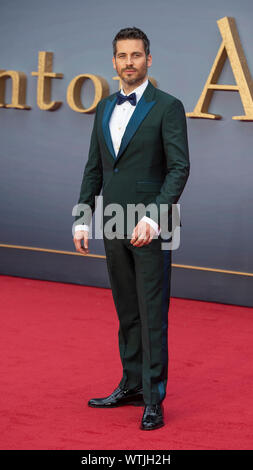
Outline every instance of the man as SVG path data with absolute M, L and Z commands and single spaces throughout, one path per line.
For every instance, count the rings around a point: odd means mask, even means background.
M 113 65 L 121 80 L 122 90 L 102 99 L 97 106 L 88 159 L 84 172 L 79 201 L 95 212 L 95 198 L 103 187 L 103 205 L 105 209 L 110 204 L 118 204 L 124 211 L 124 232 L 114 224 L 115 237 L 107 236 L 108 216 L 104 219 L 103 236 L 108 270 L 113 297 L 119 320 L 119 348 L 123 369 L 122 380 L 109 397 L 89 399 L 88 406 L 107 408 L 126 405 L 145 405 L 140 428 L 144 430 L 154 430 L 164 425 L 163 412 L 163 401 L 165 397 L 168 373 L 168 346 L 167 342 L 171 265 L 171 250 L 162 250 L 161 226 L 166 219 L 171 228 L 172 204 L 176 204 L 188 179 L 190 169 L 185 111 L 182 102 L 177 98 L 154 87 L 148 79 L 148 69 L 152 63 L 148 37 L 139 29 L 134 27 L 120 30 L 113 40 Z M 77 251 L 84 254 L 88 253 L 88 234 L 90 218 L 84 210 L 83 225 L 75 225 L 74 243 Z M 141 218 L 132 227 L 127 216 L 128 205 L 141 203 L 146 207 Z M 150 210 L 151 203 L 158 211 Z

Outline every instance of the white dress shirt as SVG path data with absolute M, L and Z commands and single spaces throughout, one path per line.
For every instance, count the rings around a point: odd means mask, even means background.
M 110 119 L 109 126 L 113 145 L 116 156 L 117 156 L 121 143 L 122 138 L 129 121 L 136 107 L 132 105 L 129 101 L 126 101 L 120 105 L 116 104 L 114 108 Z M 148 84 L 148 79 L 135 89 L 128 94 L 134 93 L 136 94 L 136 105 L 141 97 Z M 141 220 L 149 223 L 154 229 L 159 236 L 160 230 L 157 223 L 153 220 L 146 216 L 144 216 Z M 89 225 L 75 225 L 75 231 L 80 230 L 85 230 L 89 231 Z M 121 93 L 126 96 L 122 88 Z

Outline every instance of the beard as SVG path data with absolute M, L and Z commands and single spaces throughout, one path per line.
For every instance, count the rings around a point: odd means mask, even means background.
M 119 76 L 122 82 L 127 84 L 130 85 L 141 83 L 146 76 L 148 68 L 146 63 L 141 69 L 137 70 L 134 68 L 129 67 L 120 70 L 116 69 Z M 135 72 L 132 77 L 132 75 L 129 75 L 125 74 L 126 70 L 132 70 Z

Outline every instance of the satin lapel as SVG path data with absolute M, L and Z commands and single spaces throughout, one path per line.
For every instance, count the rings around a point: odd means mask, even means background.
M 109 151 L 114 159 L 116 159 L 116 155 L 114 149 L 112 141 L 111 136 L 109 125 L 109 121 L 113 110 L 116 103 L 116 96 L 111 100 L 106 101 L 106 103 L 103 115 L 102 122 L 102 126 L 105 140 Z
M 146 101 L 145 98 L 144 93 L 143 95 L 137 104 L 136 108 L 129 121 L 122 139 L 120 148 L 118 153 L 117 158 L 118 159 L 124 151 L 135 133 L 142 122 L 151 109 L 155 103 L 157 101 Z

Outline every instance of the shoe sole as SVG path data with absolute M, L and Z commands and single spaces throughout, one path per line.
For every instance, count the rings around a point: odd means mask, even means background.
M 104 405 L 88 404 L 89 407 L 100 408 L 114 408 L 122 406 L 126 406 L 130 405 L 135 406 L 145 406 L 145 403 L 143 402 L 133 401 L 129 401 L 129 402 L 117 404 L 108 405 Z
M 140 428 L 142 430 L 148 431 L 158 429 L 164 426 L 165 424 L 166 423 L 161 423 L 163 424 L 160 424 L 154 427 L 150 428 L 141 427 L 143 426 L 141 424 Z

